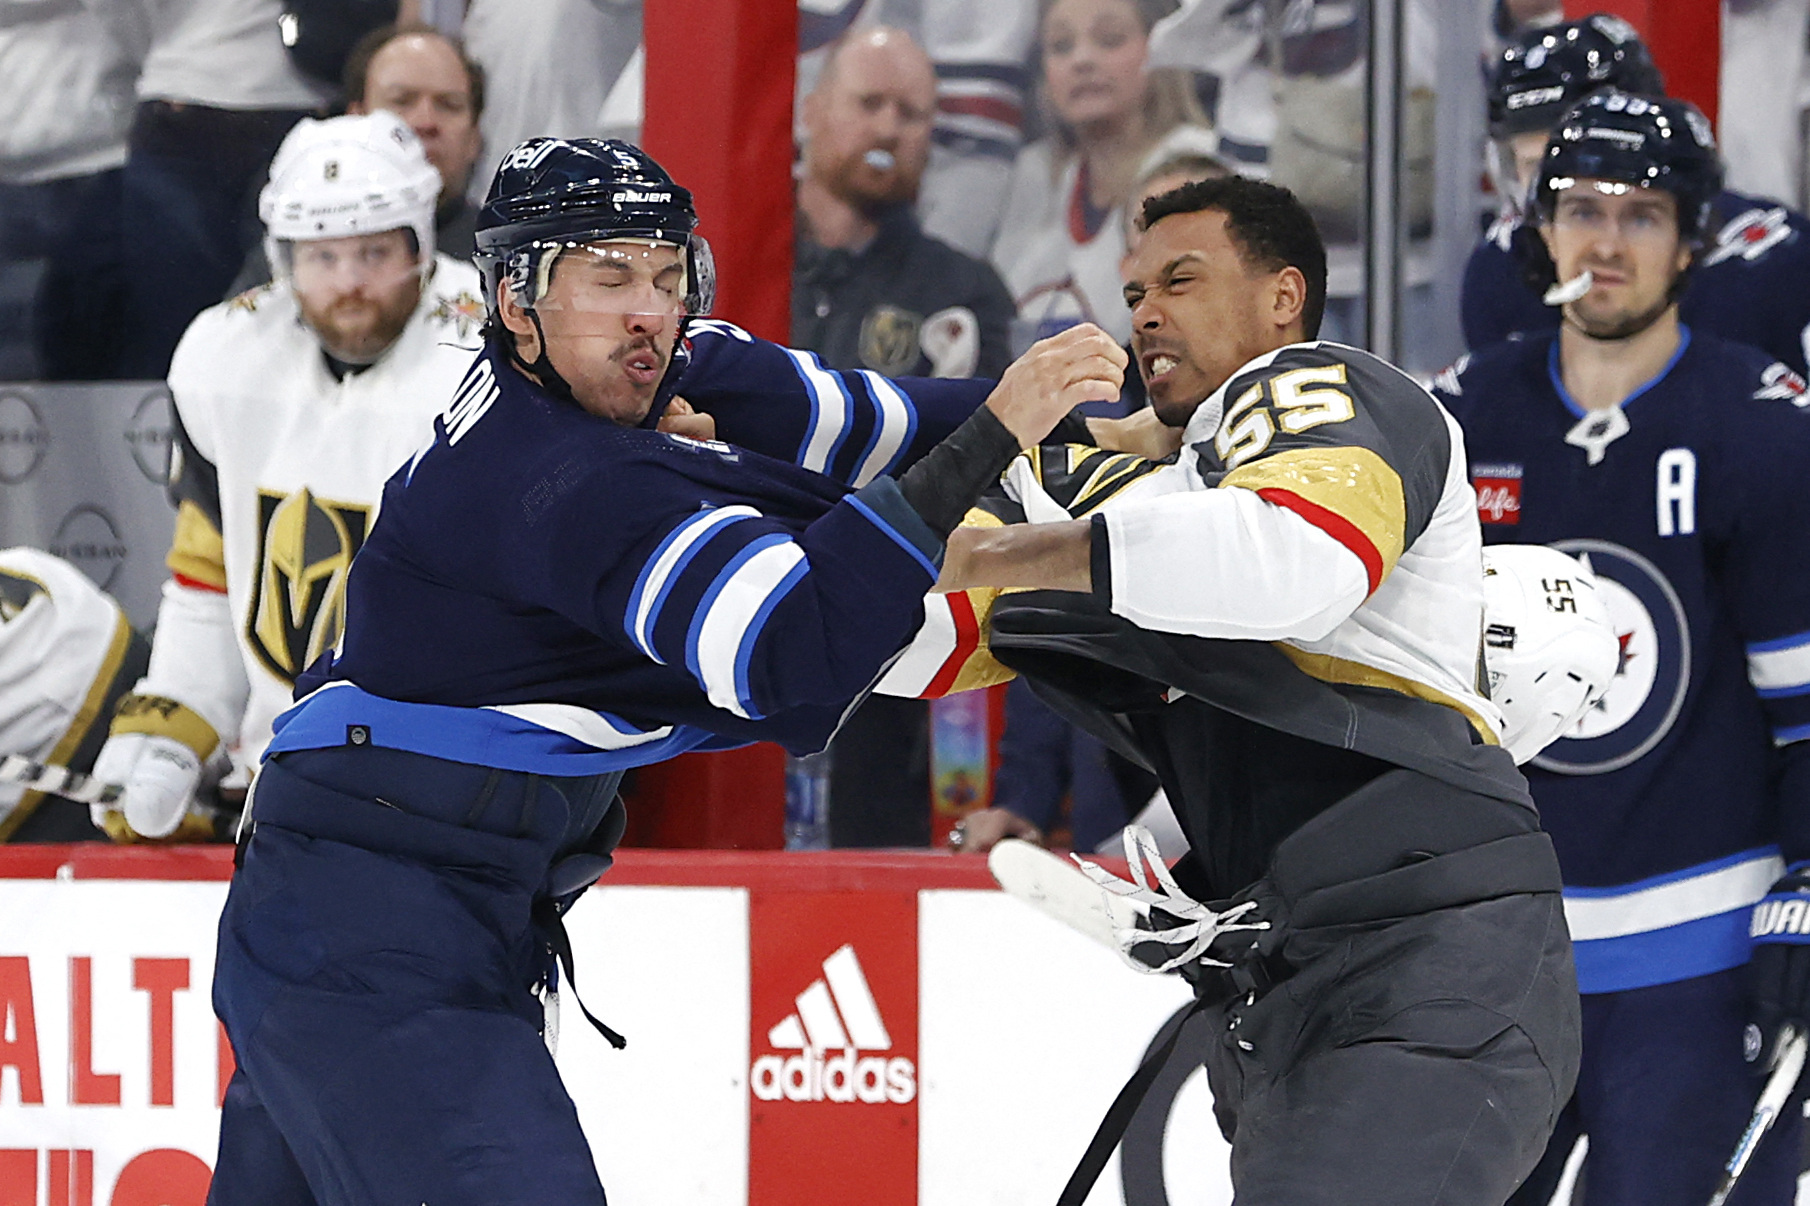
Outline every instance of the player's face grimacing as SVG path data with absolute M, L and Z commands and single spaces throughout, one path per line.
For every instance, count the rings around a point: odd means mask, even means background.
M 411 232 L 399 229 L 364 235 L 296 242 L 286 247 L 287 269 L 303 318 L 328 354 L 344 363 L 359 365 L 373 363 L 397 340 L 418 303 L 422 286 L 421 261 L 414 250 Z
M 1668 192 L 1608 181 L 1581 178 L 1556 196 L 1552 220 L 1541 231 L 1561 281 L 1570 281 L 1584 271 L 1591 272 L 1592 286 L 1582 298 L 1565 306 L 1565 317 L 1586 334 L 1597 339 L 1623 339 L 1647 328 L 1672 302 L 1672 286 L 1690 262 L 1691 251 L 1679 237 L 1676 199 Z
M 1288 267 L 1274 272 L 1248 262 L 1228 232 L 1224 212 L 1209 210 L 1166 216 L 1152 225 L 1124 264 L 1124 295 L 1132 316 L 1132 349 L 1156 417 L 1171 428 L 1185 426 L 1197 407 L 1248 361 L 1290 341 L 1284 334 L 1298 320 L 1305 295 L 1305 280 L 1298 269 Z
M 549 361 L 571 389 L 573 397 L 588 413 L 631 427 L 646 417 L 671 358 L 684 314 L 685 264 L 683 251 L 674 245 L 640 240 L 615 240 L 569 247 L 558 254 L 533 306 L 540 320 L 539 330 L 505 284 L 502 290 L 500 316 L 517 339 L 519 355 L 531 364 L 537 357 L 540 334 L 544 331 Z

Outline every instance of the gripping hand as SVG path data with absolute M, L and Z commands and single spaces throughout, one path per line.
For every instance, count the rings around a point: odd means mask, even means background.
M 1750 928 L 1754 944 L 1749 970 L 1753 1025 L 1747 1045 L 1748 1056 L 1763 1072 L 1770 1068 L 1775 1059 L 1781 1029 L 1789 1022 L 1801 1029 L 1810 1029 L 1810 863 L 1794 864 L 1754 908 Z
M 162 697 L 130 695 L 121 700 L 107 740 L 96 759 L 92 774 L 95 779 L 123 785 L 124 791 L 111 805 L 91 805 L 93 822 L 120 843 L 149 839 L 203 840 L 213 835 L 212 819 L 194 803 L 205 761 L 219 744 L 213 728 L 181 703 Z

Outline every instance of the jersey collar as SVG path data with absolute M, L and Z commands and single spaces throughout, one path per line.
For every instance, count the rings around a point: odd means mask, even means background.
M 1660 383 L 1674 368 L 1690 346 L 1692 334 L 1688 325 L 1679 323 L 1680 339 L 1678 346 L 1666 363 L 1655 375 L 1632 391 L 1619 405 L 1624 410 L 1640 397 Z M 1559 399 L 1576 416 L 1582 419 L 1588 412 L 1570 395 L 1563 382 L 1560 364 L 1560 335 L 1555 333 L 1550 344 L 1547 362 L 1549 379 Z

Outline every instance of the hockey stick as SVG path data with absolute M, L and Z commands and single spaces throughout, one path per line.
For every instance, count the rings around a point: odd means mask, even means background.
M 1725 1173 L 1708 1206 L 1724 1206 L 1763 1136 L 1777 1119 L 1803 1071 L 1810 1040 L 1796 1027 L 1788 1024 L 1782 1031 L 1779 1059 L 1761 1093 L 1749 1124 L 1725 1167 Z
M 1135 927 L 1138 911 L 1126 900 L 1111 895 L 1086 876 L 1074 863 L 1023 839 L 1007 838 L 996 844 L 988 855 L 989 871 L 1005 892 L 1117 953 L 1120 948 L 1115 932 Z
M 117 801 L 124 790 L 123 785 L 98 781 L 85 774 L 70 770 L 66 767 L 38 762 L 18 755 L 7 755 L 0 759 L 0 782 L 20 785 L 28 789 L 56 795 L 79 803 L 110 805 Z

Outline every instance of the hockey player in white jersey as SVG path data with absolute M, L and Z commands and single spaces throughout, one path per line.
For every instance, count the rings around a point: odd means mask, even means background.
M 176 427 L 170 489 L 178 514 L 149 672 L 118 709 L 95 774 L 127 786 L 116 810 L 96 809 L 95 820 L 119 840 L 169 835 L 182 823 L 209 760 L 223 747 L 237 765 L 255 767 L 276 715 L 290 705 L 295 675 L 335 643 L 343 623 L 342 582 L 372 523 L 386 477 L 430 436 L 430 423 L 471 363 L 483 314 L 476 269 L 434 251 L 434 207 L 440 181 L 410 129 L 390 112 L 299 123 L 278 152 L 259 204 L 274 281 L 205 311 L 189 326 L 169 373 Z
M 114 704 L 145 671 L 150 646 L 132 627 L 118 604 L 75 566 L 35 547 L 0 548 L 0 757 L 6 769 L 26 771 L 25 781 L 0 771 L 0 842 L 66 842 L 95 837 L 83 806 L 34 788 L 45 765 L 87 772 L 100 748 Z
M 1179 460 L 1159 468 L 1086 450 L 1044 448 L 1012 486 L 1030 524 L 976 525 L 951 535 L 938 588 L 965 592 L 954 633 L 985 633 L 987 654 L 1027 677 L 1054 709 L 1157 772 L 1192 850 L 1173 868 L 1174 895 L 1150 919 L 1157 932 L 1119 938 L 1128 956 L 1153 968 L 1185 966 L 1209 1042 L 1204 1060 L 1240 1206 L 1503 1202 L 1537 1162 L 1578 1070 L 1578 1007 L 1557 864 L 1505 741 L 1512 733 L 1481 680 L 1485 608 L 1481 540 L 1458 425 L 1400 370 L 1356 349 L 1316 340 L 1326 294 L 1326 250 L 1305 208 L 1284 188 L 1234 177 L 1188 184 L 1145 202 L 1145 237 L 1124 270 L 1135 354 L 1157 417 L 1182 432 Z M 1114 1105 L 1057 1203 L 1080 1206 L 1174 1043 L 1160 1044 Z M 976 588 L 1031 588 L 995 598 L 983 628 Z M 1139 471 L 1144 478 L 1096 511 L 1091 499 Z M 958 689 L 981 668 L 972 654 L 952 676 Z

